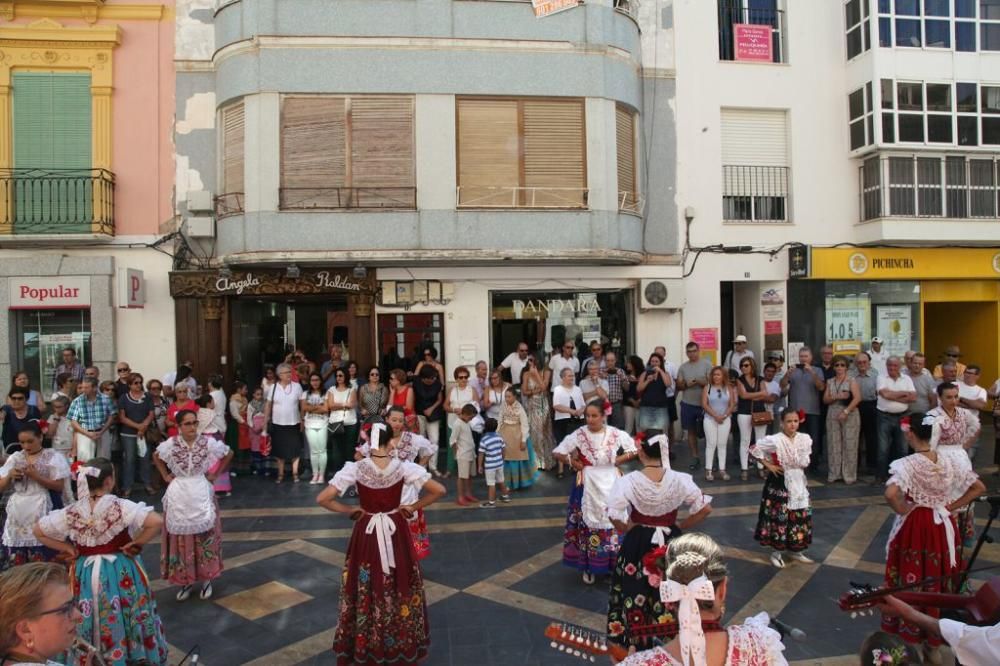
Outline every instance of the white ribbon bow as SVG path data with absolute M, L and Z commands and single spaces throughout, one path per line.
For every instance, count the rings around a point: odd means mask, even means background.
M 660 584 L 661 600 L 666 603 L 679 602 L 678 614 L 679 638 L 682 659 L 684 666 L 690 666 L 692 659 L 696 666 L 706 666 L 705 639 L 698 600 L 715 600 L 714 584 L 703 574 L 686 585 L 667 579 Z
M 387 513 L 378 513 L 372 514 L 364 532 L 368 535 L 375 534 L 378 546 L 382 570 L 387 576 L 395 566 L 394 551 L 392 537 L 396 531 L 396 525 L 389 515 L 394 512 Z
M 83 497 L 89 495 L 89 491 L 87 479 L 89 477 L 100 477 L 100 470 L 96 468 L 87 466 L 83 466 L 78 469 L 76 481 L 78 499 Z
M 370 450 L 372 450 L 380 448 L 381 435 L 387 432 L 387 428 L 385 424 L 380 423 L 376 423 L 370 428 L 369 439 Z
M 100 646 L 100 632 L 101 624 L 100 620 L 101 569 L 103 562 L 112 563 L 116 560 L 116 555 L 110 554 L 94 554 L 86 557 L 84 561 L 84 570 L 91 567 L 91 600 L 93 608 L 92 614 L 93 622 L 93 635 L 92 640 L 94 646 Z
M 665 469 L 670 469 L 669 458 L 669 440 L 666 434 L 660 434 L 649 439 L 648 442 L 652 445 L 656 445 L 660 450 L 662 464 Z
M 945 530 L 949 553 L 950 563 L 952 567 L 957 567 L 955 544 L 955 530 L 951 518 L 951 514 L 944 506 L 932 507 L 934 523 L 939 525 L 943 523 Z
M 654 532 L 651 541 L 651 543 L 657 546 L 662 546 L 666 544 L 666 539 L 671 533 L 670 527 L 660 526 L 654 526 Z

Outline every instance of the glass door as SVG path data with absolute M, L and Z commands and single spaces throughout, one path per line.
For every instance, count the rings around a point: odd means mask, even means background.
M 61 351 L 68 347 L 75 349 L 79 363 L 86 365 L 91 364 L 91 334 L 89 309 L 76 310 L 31 310 L 11 311 L 17 313 L 14 318 L 15 334 L 12 338 L 14 345 L 11 356 L 15 361 L 14 371 L 23 370 L 29 374 L 31 386 L 47 397 L 54 391 L 55 369 L 62 362 Z

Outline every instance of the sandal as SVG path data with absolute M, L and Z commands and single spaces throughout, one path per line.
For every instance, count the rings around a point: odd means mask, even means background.
M 712 471 L 710 470 L 706 470 L 705 477 L 706 481 L 714 481 L 714 476 Z
M 277 484 L 281 484 L 283 481 L 284 477 L 283 475 L 279 475 L 276 480 L 275 483 Z

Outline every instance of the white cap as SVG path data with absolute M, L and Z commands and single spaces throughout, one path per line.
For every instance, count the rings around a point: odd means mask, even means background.
M 880 337 L 878 336 L 874 336 L 871 341 L 874 343 L 884 344 L 884 340 Z
M 735 342 L 739 343 L 740 342 L 746 343 L 748 341 L 746 336 L 741 334 L 737 335 L 734 341 Z

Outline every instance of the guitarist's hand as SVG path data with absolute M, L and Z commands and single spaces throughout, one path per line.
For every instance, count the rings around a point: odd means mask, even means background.
M 911 606 L 891 595 L 887 595 L 877 599 L 874 602 L 875 607 L 883 614 L 893 617 L 903 617 L 908 613 L 914 610 Z

